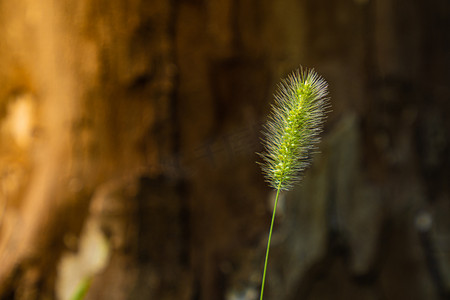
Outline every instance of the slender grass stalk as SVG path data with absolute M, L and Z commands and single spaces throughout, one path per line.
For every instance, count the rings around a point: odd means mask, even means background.
M 281 82 L 275 95 L 275 103 L 272 107 L 272 112 L 266 125 L 264 135 L 265 152 L 259 155 L 263 158 L 262 170 L 269 185 L 277 191 L 272 216 L 266 252 L 260 296 L 260 300 L 263 298 L 270 246 L 277 206 L 280 192 L 289 190 L 296 182 L 300 181 L 304 171 L 310 165 L 312 153 L 317 150 L 317 144 L 320 140 L 320 136 L 329 106 L 328 89 L 326 81 L 313 70 L 299 68 Z
M 267 266 L 269 253 L 271 240 L 273 228 L 276 212 L 277 205 L 280 191 L 280 189 L 277 189 L 277 193 L 276 196 L 273 210 L 272 217 L 269 234 L 268 239 L 268 241 L 266 251 L 265 261 L 263 275 L 261 289 L 260 296 L 260 300 L 264 299 L 263 298 L 264 287 L 265 283 L 266 273 Z

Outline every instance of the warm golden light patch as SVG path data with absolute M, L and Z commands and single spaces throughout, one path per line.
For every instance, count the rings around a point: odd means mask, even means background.
M 23 94 L 18 96 L 16 100 L 11 103 L 8 108 L 7 118 L 5 121 L 3 130 L 5 134 L 9 135 L 12 139 L 18 146 L 22 148 L 26 148 L 30 145 L 35 118 L 35 110 L 33 98 L 31 94 Z

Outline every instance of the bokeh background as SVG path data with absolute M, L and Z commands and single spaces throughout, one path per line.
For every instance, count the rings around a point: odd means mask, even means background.
M 450 288 L 450 6 L 449 0 L 213 0 L 79 0 L 20 0 L 0 2 L 0 299 L 76 299 L 76 294 L 86 293 L 85 299 L 242 300 L 259 299 L 259 289 L 274 194 L 267 186 L 257 164 L 262 127 L 279 80 L 300 66 L 313 68 L 329 82 L 332 106 L 319 149 L 300 186 L 283 195 L 278 208 L 264 299 L 448 299 Z

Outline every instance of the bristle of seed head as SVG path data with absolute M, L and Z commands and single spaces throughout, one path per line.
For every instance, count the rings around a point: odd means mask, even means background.
M 313 70 L 300 68 L 292 73 L 279 84 L 271 114 L 264 128 L 264 141 L 265 151 L 260 155 L 263 160 L 261 166 L 267 182 L 273 189 L 287 190 L 300 180 L 304 171 L 311 164 L 311 156 L 317 147 L 329 107 L 328 88 L 327 82 Z

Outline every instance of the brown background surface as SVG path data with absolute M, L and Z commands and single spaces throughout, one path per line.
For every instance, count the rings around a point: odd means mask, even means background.
M 329 81 L 333 109 L 325 128 L 321 149 L 300 186 L 282 196 L 273 239 L 265 297 L 271 299 L 448 299 L 450 287 L 450 6 L 447 0 L 418 1 L 396 0 L 224 0 L 220 1 L 176 0 L 80 0 L 0 1 L 0 299 L 59 299 L 63 274 L 76 272 L 63 267 L 63 258 L 81 253 L 83 237 L 93 227 L 103 236 L 109 255 L 104 265 L 82 275 L 91 282 L 86 299 L 123 299 L 250 300 L 258 297 L 273 196 L 256 165 L 261 126 L 266 117 L 278 81 L 300 65 L 312 67 Z

